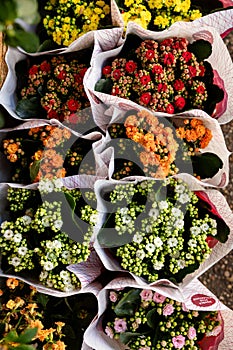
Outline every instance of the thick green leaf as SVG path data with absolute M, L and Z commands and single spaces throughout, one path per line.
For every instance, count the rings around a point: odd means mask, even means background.
M 126 293 L 122 299 L 117 303 L 114 309 L 115 314 L 119 317 L 127 316 L 129 315 L 133 315 L 135 312 L 135 308 L 140 302 L 140 294 L 141 290 L 139 289 L 131 289 L 130 291 Z
M 32 98 L 20 100 L 17 104 L 16 108 L 16 112 L 19 117 L 23 119 L 32 118 L 37 118 L 39 117 L 39 113 L 40 107 L 41 109 L 40 103 L 37 97 L 32 97 Z
M 46 308 L 47 302 L 48 304 L 49 299 L 48 295 L 40 293 L 37 293 L 37 302 L 41 304 L 43 307 L 44 308 Z
M 208 152 L 205 153 L 193 156 L 191 158 L 194 174 L 198 175 L 202 179 L 210 178 L 214 176 L 223 166 L 223 162 L 222 161 L 216 154 Z
M 109 94 L 111 92 L 112 86 L 113 85 L 111 80 L 107 78 L 108 79 L 100 79 L 95 85 L 95 90 L 100 92 Z
M 15 1 L 11 0 L 13 1 L 5 0 L 1 0 L 0 3 L 0 22 L 2 22 L 6 24 L 6 22 L 13 22 L 14 20 L 17 16 L 17 12 L 16 5 Z
M 198 60 L 199 61 L 201 61 L 207 58 L 211 55 L 212 51 L 212 47 L 211 43 L 205 40 L 201 39 L 200 39 L 188 45 L 189 50 L 194 53 Z
M 20 345 L 12 347 L 9 347 L 9 350 L 35 350 L 35 346 L 33 345 L 24 344 L 20 344 Z
M 18 335 L 16 331 L 17 330 L 11 330 L 6 336 L 4 339 L 8 342 L 17 342 L 18 340 Z
M 30 167 L 30 178 L 32 182 L 33 182 L 37 175 L 39 171 L 41 160 L 35 160 Z
M 215 217 L 215 219 L 217 222 L 217 230 L 218 232 L 216 236 L 214 237 L 217 239 L 222 243 L 225 243 L 227 240 L 230 233 L 230 230 L 228 226 L 223 219 Z
M 119 338 L 122 343 L 125 344 L 129 343 L 133 338 L 141 336 L 147 334 L 146 332 L 137 333 L 135 332 L 123 332 L 125 333 L 120 333 L 120 337 Z
M 27 23 L 30 24 L 34 24 L 39 23 L 40 19 L 39 13 L 38 10 L 38 4 L 37 0 L 14 0 L 16 4 L 17 16 L 19 18 L 23 20 Z
M 54 42 L 53 40 L 48 39 L 44 41 L 40 44 L 40 45 L 37 50 L 37 52 L 40 52 L 52 50 L 57 48 L 57 46 Z
M 26 344 L 32 342 L 32 339 L 36 336 L 38 329 L 37 327 L 33 328 L 29 328 L 24 331 L 19 335 L 18 340 L 19 343 Z
M 68 202 L 72 210 L 72 212 L 74 212 L 76 207 L 76 201 L 75 197 L 74 197 L 68 193 L 66 191 L 65 194 L 66 199 Z
M 158 323 L 158 316 L 159 318 L 157 311 L 157 310 L 158 309 L 154 308 L 152 309 L 146 314 L 147 322 L 148 326 L 153 329 L 155 329 L 157 327 Z
M 37 35 L 31 32 L 26 31 L 22 28 L 17 25 L 15 25 L 13 29 L 7 29 L 5 32 L 5 40 L 6 44 L 13 47 L 17 47 L 18 46 L 22 48 L 27 52 L 36 52 L 39 46 L 39 39 Z

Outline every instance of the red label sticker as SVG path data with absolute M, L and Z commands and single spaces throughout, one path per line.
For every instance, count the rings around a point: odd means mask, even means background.
M 191 299 L 192 303 L 198 306 L 205 307 L 211 306 L 211 305 L 215 304 L 216 300 L 212 297 L 202 294 L 196 294 L 191 297 Z

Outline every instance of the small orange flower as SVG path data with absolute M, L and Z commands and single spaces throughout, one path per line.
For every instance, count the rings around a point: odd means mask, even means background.
M 66 173 L 66 172 L 65 168 L 61 168 L 63 169 L 58 169 L 56 173 L 56 177 L 58 178 L 62 178 L 65 177 Z
M 7 148 L 7 153 L 9 154 L 13 154 L 17 152 L 19 148 L 19 145 L 16 143 L 10 143 Z
M 63 165 L 64 161 L 63 157 L 61 155 L 57 154 L 51 159 L 51 165 L 57 168 L 61 167 Z
M 14 289 L 19 285 L 19 281 L 17 279 L 13 278 L 8 278 L 6 282 L 7 287 L 10 289 Z
M 14 309 L 16 305 L 15 300 L 14 302 L 11 298 L 10 301 L 9 299 L 6 305 L 7 308 L 12 310 L 13 309 Z
M 7 159 L 11 162 L 13 163 L 17 161 L 18 159 L 17 155 L 15 154 L 9 154 L 9 156 L 7 156 Z

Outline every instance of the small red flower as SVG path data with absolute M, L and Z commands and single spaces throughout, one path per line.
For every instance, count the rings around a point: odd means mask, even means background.
M 47 116 L 49 119 L 59 119 L 59 115 L 58 114 L 55 110 L 51 109 L 52 110 L 48 111 Z
M 204 65 L 201 65 L 201 63 L 199 66 L 200 72 L 199 74 L 202 78 L 205 74 L 205 69 Z
M 151 60 L 155 57 L 155 53 L 154 50 L 149 50 L 151 49 L 147 50 L 145 56 L 147 59 L 147 60 Z
M 125 70 L 129 73 L 133 73 L 137 68 L 137 64 L 132 60 L 128 60 L 130 61 L 126 62 L 125 66 Z
M 205 87 L 203 85 L 199 85 L 196 90 L 197 93 L 202 95 L 203 94 L 205 93 Z
M 187 51 L 182 53 L 182 57 L 183 57 L 186 63 L 190 61 L 192 57 L 192 56 L 191 52 Z
M 197 73 L 197 71 L 195 67 L 194 66 L 190 66 L 188 67 L 189 71 L 191 77 L 196 77 Z
M 74 78 L 76 83 L 81 84 L 83 83 L 83 77 L 79 74 L 74 74 Z
M 121 70 L 120 69 L 116 69 L 111 73 L 113 74 L 111 74 L 113 79 L 115 80 L 119 80 L 122 75 Z
M 167 84 L 165 83 L 159 83 L 157 88 L 158 90 L 158 92 L 165 92 L 167 89 Z
M 161 65 L 155 64 L 154 64 L 152 69 L 152 73 L 157 74 L 162 74 L 163 73 L 163 69 Z
M 36 65 L 32 65 L 34 66 L 30 67 L 29 71 L 29 75 L 34 75 L 38 73 L 38 66 Z
M 120 90 L 119 89 L 118 87 L 113 87 L 112 90 L 111 95 L 116 96 L 118 95 Z
M 76 124 L 77 124 L 78 120 L 79 122 L 79 118 L 78 114 L 74 113 L 73 113 L 69 115 L 68 118 L 69 123 Z
M 180 79 L 176 79 L 173 85 L 173 86 L 176 91 L 181 91 L 183 90 L 185 86 L 183 81 Z
M 150 76 L 148 75 L 142 75 L 144 76 L 140 77 L 140 81 L 142 85 L 147 85 L 151 80 Z
M 61 70 L 57 77 L 58 79 L 62 80 L 66 78 L 66 71 L 65 70 Z
M 175 105 L 177 109 L 181 110 L 185 107 L 186 103 L 186 101 L 184 97 L 180 96 L 179 97 L 175 99 Z
M 175 109 L 174 110 L 174 106 L 170 103 L 171 104 L 168 104 L 166 108 L 166 112 L 170 114 L 173 114 Z
M 83 67 L 85 68 L 80 69 L 79 73 L 81 76 L 83 78 L 87 70 L 87 67 Z
M 140 97 L 140 103 L 143 105 L 148 105 L 150 103 L 151 99 L 151 97 L 152 97 L 150 92 L 144 92 L 146 93 L 142 93 L 142 95 Z
M 102 74 L 104 75 L 108 75 L 111 74 L 111 70 L 112 70 L 111 66 L 107 65 L 109 66 L 104 66 L 102 70 Z
M 49 72 L 51 70 L 51 66 L 50 63 L 46 62 L 48 61 L 43 61 L 40 65 L 40 69 L 45 72 Z
M 173 41 L 173 39 L 169 38 L 168 39 L 164 39 L 160 44 L 162 46 L 168 47 L 172 47 Z
M 67 101 L 67 105 L 69 110 L 73 112 L 78 111 L 76 110 L 80 109 L 81 105 L 78 101 L 74 99 L 71 99 Z
M 171 53 L 166 53 L 164 56 L 164 64 L 168 66 L 171 66 L 174 62 L 175 58 L 173 54 Z

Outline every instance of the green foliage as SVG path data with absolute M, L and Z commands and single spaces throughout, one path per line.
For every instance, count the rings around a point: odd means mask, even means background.
M 205 40 L 201 39 L 199 40 L 197 40 L 188 46 L 189 50 L 194 54 L 199 62 L 203 60 L 208 58 L 211 55 L 212 51 L 212 47 L 211 43 Z
M 117 303 L 114 310 L 115 314 L 119 317 L 122 317 L 135 314 L 134 313 L 135 307 L 140 301 L 140 294 L 141 290 L 139 289 L 131 289 L 130 291 L 126 293 L 122 299 Z
M 202 179 L 211 178 L 215 175 L 216 175 L 219 170 L 223 168 L 223 163 L 221 159 L 215 154 L 213 153 L 207 152 L 202 154 L 196 155 L 191 157 L 194 173 L 202 178 Z

